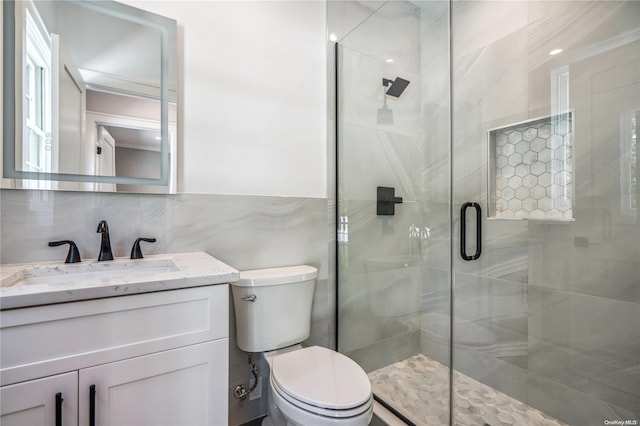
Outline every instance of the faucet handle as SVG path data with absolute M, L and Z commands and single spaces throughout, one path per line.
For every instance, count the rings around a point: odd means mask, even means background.
M 130 258 L 133 259 L 139 259 L 143 258 L 143 255 L 140 246 L 140 242 L 142 241 L 146 242 L 155 243 L 157 239 L 153 238 L 144 238 L 140 237 L 142 238 L 137 238 L 134 243 L 132 248 Z
M 63 240 L 50 242 L 48 244 L 49 247 L 54 247 L 66 244 L 69 244 L 69 250 L 66 258 L 65 263 L 76 263 L 81 262 L 81 258 L 77 246 L 74 241 L 70 240 Z

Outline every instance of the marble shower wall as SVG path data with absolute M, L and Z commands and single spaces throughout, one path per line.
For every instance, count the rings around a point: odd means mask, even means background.
M 143 251 L 148 254 L 178 252 L 204 251 L 239 270 L 298 264 L 309 264 L 319 268 L 319 277 L 314 296 L 311 337 L 306 343 L 334 348 L 334 272 L 329 267 L 329 247 L 334 244 L 333 222 L 325 199 L 181 194 L 171 196 L 153 195 L 7 190 L 0 190 L 1 264 L 35 261 L 64 261 L 65 248 L 48 248 L 46 242 L 59 239 L 73 239 L 78 245 L 83 260 L 96 259 L 99 250 L 100 236 L 95 232 L 99 219 L 108 220 L 114 256 L 128 256 L 133 242 L 138 236 L 155 237 L 158 241 L 154 244 L 144 244 Z M 246 355 L 236 347 L 233 305 L 230 295 L 230 425 L 236 425 L 266 414 L 266 398 L 241 402 L 231 396 L 231 390 L 236 384 L 247 382 L 251 374 L 246 362 Z M 259 361 L 262 372 L 267 369 L 266 363 Z M 267 381 L 263 381 L 263 396 L 266 392 Z
M 454 1 L 452 11 L 452 41 L 454 104 L 453 129 L 454 209 L 465 201 L 488 202 L 486 131 L 561 112 L 563 106 L 573 112 L 574 133 L 572 141 L 574 195 L 572 222 L 483 220 L 484 254 L 477 262 L 454 261 L 455 340 L 454 366 L 468 375 L 571 424 L 600 425 L 606 420 L 640 418 L 640 332 L 637 326 L 640 316 L 640 223 L 637 210 L 630 209 L 629 158 L 625 150 L 625 118 L 640 111 L 640 2 L 531 1 L 527 2 Z M 568 72 L 568 91 L 560 93 L 553 88 L 558 74 Z M 549 56 L 553 48 L 563 48 L 561 55 Z M 459 239 L 456 223 L 454 241 Z
M 423 351 L 447 364 L 449 357 L 448 297 L 440 297 L 449 287 L 449 132 L 448 1 L 388 2 L 371 15 L 339 42 L 338 60 L 340 76 L 339 195 L 340 214 L 349 217 L 349 241 L 339 248 L 340 276 L 340 349 L 355 359 L 368 371 Z M 395 216 L 376 216 L 375 190 L 376 186 L 392 186 L 405 202 L 396 206 Z M 380 78 L 402 77 L 412 81 L 400 98 L 385 97 Z M 380 120 L 378 114 L 386 108 L 392 110 L 393 122 Z M 436 316 L 424 316 L 424 311 L 435 312 Z M 342 2 L 329 2 L 329 11 L 333 6 Z
M 415 4 L 400 1 L 386 3 L 339 42 L 338 60 L 339 72 L 338 199 L 339 216 L 348 218 L 349 227 L 348 242 L 340 243 L 338 251 L 340 281 L 339 286 L 339 349 L 353 358 L 368 371 L 415 354 L 419 351 L 421 259 L 418 252 L 420 241 L 409 239 L 410 229 L 420 232 L 422 207 L 421 170 L 422 149 L 421 130 L 420 19 L 419 9 Z M 394 187 L 396 195 L 403 198 L 403 203 L 395 206 L 395 216 L 376 216 L 376 190 L 378 186 Z M 398 77 L 409 80 L 410 84 L 398 98 L 385 95 L 386 88 L 382 85 L 383 78 L 392 80 Z

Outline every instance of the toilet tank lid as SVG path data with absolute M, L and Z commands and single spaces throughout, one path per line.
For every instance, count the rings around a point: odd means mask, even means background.
M 319 271 L 314 267 L 306 265 L 293 266 L 254 270 L 244 271 L 240 271 L 240 280 L 231 284 L 235 286 L 246 287 L 250 287 L 274 285 L 287 284 L 306 281 L 316 279 Z

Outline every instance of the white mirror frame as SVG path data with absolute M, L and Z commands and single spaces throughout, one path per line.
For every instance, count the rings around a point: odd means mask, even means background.
M 22 49 L 22 41 L 16 37 L 16 14 L 14 1 L 5 0 L 0 8 L 0 19 L 3 23 L 3 30 L 0 34 L 0 42 L 3 47 L 3 66 L 0 70 L 0 93 L 3 99 L 3 113 L 0 118 L 0 127 L 3 137 L 3 148 L 0 152 L 0 164 L 1 188 L 12 189 L 38 189 L 84 191 L 115 191 L 116 185 L 124 185 L 126 189 L 117 192 L 154 193 L 176 193 L 177 187 L 177 146 L 176 142 L 177 132 L 175 123 L 169 123 L 169 100 L 178 98 L 175 90 L 169 91 L 169 78 L 171 66 L 171 75 L 177 80 L 176 21 L 171 19 L 115 2 L 76 2 L 90 8 L 157 28 L 161 35 L 161 86 L 160 90 L 161 116 L 160 124 L 161 142 L 161 171 L 159 179 L 54 173 L 46 173 L 17 171 L 15 165 L 15 145 L 16 137 L 22 137 L 22 130 L 17 125 L 16 107 L 21 107 L 15 101 L 22 98 L 22 61 L 16 60 L 16 53 Z M 177 89 L 177 81 L 172 85 Z M 19 118 L 22 123 L 22 113 Z

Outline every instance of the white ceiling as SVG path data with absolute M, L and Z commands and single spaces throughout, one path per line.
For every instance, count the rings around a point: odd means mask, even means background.
M 83 77 L 88 78 L 91 85 L 91 74 L 105 75 L 115 80 L 121 80 L 159 88 L 161 80 L 161 34 L 158 29 L 95 10 L 95 7 L 82 6 L 82 4 L 63 1 L 34 1 L 48 32 L 59 34 L 79 69 L 95 72 L 93 73 L 83 73 Z
M 156 138 L 160 137 L 160 130 L 146 129 L 140 129 L 112 126 L 105 126 L 105 127 L 114 139 L 116 147 L 138 149 L 150 151 L 160 151 L 160 140 Z

